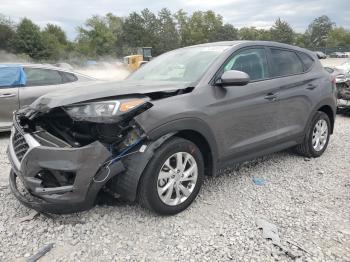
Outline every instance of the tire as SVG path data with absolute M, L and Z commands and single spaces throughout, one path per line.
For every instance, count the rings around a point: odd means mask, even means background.
M 171 215 L 176 214 L 186 209 L 194 200 L 198 194 L 202 184 L 204 175 L 204 163 L 202 155 L 200 151 L 196 145 L 190 141 L 180 138 L 175 137 L 168 140 L 156 150 L 153 157 L 148 164 L 142 175 L 138 191 L 138 202 L 144 207 L 162 215 Z M 181 156 L 182 162 L 186 162 L 184 166 L 184 172 L 177 172 L 177 167 L 178 160 L 177 156 Z M 191 178 L 191 181 L 179 181 L 187 178 L 181 178 L 182 173 L 185 177 L 189 173 L 187 180 Z M 169 189 L 164 192 L 164 194 L 160 193 L 167 188 L 168 183 L 173 183 L 173 187 L 170 185 Z M 160 179 L 161 172 L 165 174 L 166 178 Z M 167 193 L 170 193 L 170 199 L 167 198 Z M 195 176 L 197 180 L 194 182 Z M 171 199 L 174 195 L 174 200 Z
M 328 115 L 323 112 L 319 111 L 317 112 L 316 112 L 308 128 L 303 143 L 295 147 L 295 151 L 299 154 L 306 157 L 313 157 L 315 158 L 321 156 L 327 148 L 329 141 L 331 129 L 331 124 Z M 313 143 L 314 133 L 316 126 L 320 121 L 327 124 L 327 135 L 324 136 L 325 140 L 323 146 L 319 148 L 315 148 L 315 144 Z

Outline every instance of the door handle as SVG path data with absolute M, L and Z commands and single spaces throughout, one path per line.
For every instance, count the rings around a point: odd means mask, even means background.
M 0 98 L 7 98 L 14 97 L 17 95 L 15 94 L 0 94 Z
M 269 93 L 263 98 L 270 101 L 275 101 L 276 100 L 278 96 L 277 93 Z
M 306 89 L 311 90 L 315 89 L 316 87 L 317 89 L 317 85 L 312 84 L 308 84 L 306 88 Z

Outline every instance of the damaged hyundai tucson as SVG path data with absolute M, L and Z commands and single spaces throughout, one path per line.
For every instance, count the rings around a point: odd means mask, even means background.
M 183 48 L 166 53 L 156 58 L 135 72 L 124 81 L 84 83 L 82 87 L 47 94 L 37 99 L 34 103 L 15 112 L 13 116 L 13 125 L 8 152 L 8 156 L 12 166 L 10 174 L 10 187 L 17 199 L 27 206 L 42 212 L 55 213 L 67 213 L 85 210 L 93 207 L 99 192 L 103 190 L 118 198 L 130 201 L 137 201 L 143 206 L 160 214 L 175 214 L 184 210 L 194 201 L 199 192 L 205 175 L 212 176 L 225 167 L 263 155 L 292 147 L 300 154 L 307 157 L 320 157 L 326 149 L 334 126 L 336 106 L 336 92 L 334 84 L 313 53 L 297 47 L 271 42 L 234 41 L 212 43 Z

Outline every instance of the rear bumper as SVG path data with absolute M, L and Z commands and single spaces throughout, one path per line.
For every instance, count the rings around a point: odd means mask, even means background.
M 68 148 L 43 146 L 30 134 L 21 133 L 28 145 L 28 149 L 24 155 L 19 158 L 14 140 L 14 132 L 20 132 L 15 126 L 12 131 L 10 142 L 7 153 L 12 167 L 10 175 L 10 187 L 16 198 L 26 206 L 41 212 L 56 213 L 68 213 L 80 211 L 88 209 L 93 206 L 98 192 L 105 184 L 112 175 L 116 175 L 124 171 L 124 165 L 119 161 L 110 166 L 110 171 L 105 168 L 104 164 L 111 156 L 110 152 L 100 143 L 96 142 L 81 148 Z M 49 175 L 55 178 L 56 185 L 47 185 L 47 181 Z M 24 195 L 20 184 L 22 184 L 26 193 Z M 65 180 L 68 173 L 70 177 L 70 181 Z

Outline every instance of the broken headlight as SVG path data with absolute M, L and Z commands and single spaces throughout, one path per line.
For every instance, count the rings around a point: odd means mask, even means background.
M 128 112 L 137 107 L 145 103 L 147 99 L 136 98 L 138 99 L 128 99 L 118 100 L 102 101 L 86 103 L 82 103 L 64 107 L 64 109 L 70 117 L 76 120 L 84 120 L 98 118 L 106 118 L 121 115 Z

